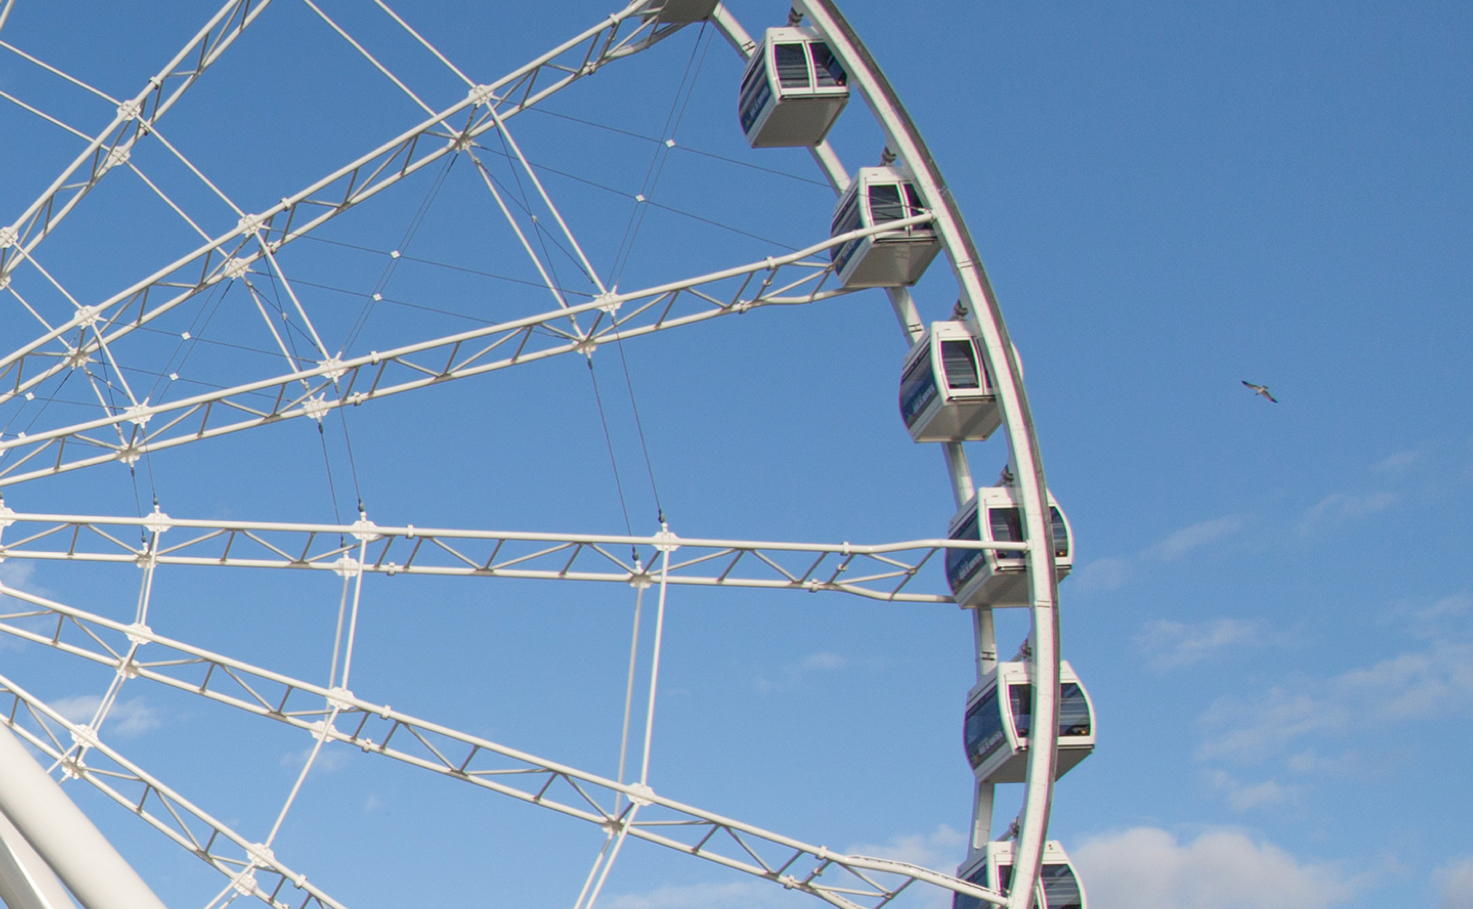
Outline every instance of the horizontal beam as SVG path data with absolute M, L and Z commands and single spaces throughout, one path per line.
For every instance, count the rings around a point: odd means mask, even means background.
M 920 882 L 994 903 L 1005 902 L 1004 896 L 940 872 L 880 858 L 842 854 L 661 796 L 645 786 L 621 783 L 359 698 L 346 689 L 316 685 L 161 636 L 144 625 L 126 625 L 0 583 L 0 593 L 30 605 L 27 611 L 0 616 L 0 632 L 108 666 L 130 677 L 145 679 L 345 744 L 570 817 L 799 890 L 846 909 L 879 909 L 912 883 Z M 44 633 L 13 623 L 19 619 L 33 624 L 43 618 L 54 620 L 54 628 Z M 614 807 L 617 799 L 642 806 L 636 820 Z M 147 645 L 149 660 L 128 656 L 134 642 Z
M 0 559 L 284 569 L 383 574 L 591 581 L 644 585 L 653 584 L 652 560 L 636 562 L 630 550 L 672 551 L 668 584 L 842 593 L 893 602 L 953 603 L 951 595 L 907 590 L 924 567 L 945 550 L 1026 550 L 1027 543 L 926 539 L 879 544 L 823 543 L 684 538 L 671 534 L 632 536 L 379 526 L 365 521 L 350 525 L 174 519 L 158 512 L 143 518 L 18 513 L 0 503 Z M 357 556 L 360 542 L 368 543 L 361 567 Z

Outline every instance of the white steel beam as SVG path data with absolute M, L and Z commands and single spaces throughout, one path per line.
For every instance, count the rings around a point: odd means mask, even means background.
M 620 554 L 635 548 L 677 547 L 680 555 L 669 562 L 669 584 L 840 593 L 893 602 L 952 603 L 951 595 L 907 590 L 924 567 L 950 549 L 1023 550 L 1027 544 L 931 539 L 873 545 L 721 540 L 677 537 L 538 533 L 380 526 L 369 523 L 343 525 L 173 519 L 159 513 L 142 518 L 22 514 L 0 505 L 0 531 L 10 534 L 10 543 L 0 542 L 0 559 L 152 565 L 183 565 L 343 572 L 347 559 L 367 573 L 545 580 L 597 581 L 640 585 L 654 582 L 649 568 Z M 125 541 L 133 527 L 150 531 L 149 541 L 135 544 Z M 166 545 L 156 536 L 172 528 L 175 535 Z
M 90 141 L 87 147 L 9 227 L 0 228 L 0 283 L 43 241 L 119 160 L 126 160 L 133 146 L 150 132 L 151 125 L 163 116 L 254 20 L 269 6 L 271 0 L 228 0 L 193 38 L 151 79 L 137 95 L 119 105 L 114 119 Z
M 941 872 L 882 858 L 842 854 L 660 796 L 647 785 L 621 783 L 359 698 L 346 688 L 326 688 L 164 637 L 143 626 L 125 624 L 0 584 L 0 593 L 36 607 L 24 617 L 48 616 L 56 620 L 55 631 L 47 635 L 0 620 L 2 632 L 266 718 L 342 743 L 601 827 L 627 831 L 627 835 L 814 895 L 844 909 L 879 909 L 916 881 L 1000 905 L 1006 897 Z M 146 662 L 126 657 L 130 640 L 147 642 L 150 657 Z M 31 702 L 0 675 L 0 691 Z M 637 820 L 628 816 L 635 805 L 641 808 Z M 617 798 L 625 804 L 622 810 L 613 808 Z
M 636 291 L 603 295 L 593 301 L 358 357 L 325 359 L 315 367 L 168 402 L 138 405 L 95 419 L 0 441 L 0 451 L 23 449 L 0 473 L 0 487 L 113 461 L 134 462 L 143 454 L 305 415 L 317 419 L 334 409 L 567 353 L 590 354 L 600 345 L 771 305 L 800 305 L 843 295 L 851 291 L 823 288 L 832 273 L 832 264 L 814 256 L 854 238 L 928 221 L 931 215 L 920 215 L 846 233 L 783 256 Z M 131 422 L 127 438 L 113 443 L 87 434 L 93 430 L 118 426 Z M 589 329 L 565 331 L 555 325 L 585 313 L 595 316 Z M 21 469 L 44 452 L 49 455 L 28 470 Z M 166 417 L 150 431 L 144 425 L 157 416 Z M 248 417 L 225 422 L 241 412 Z
M 479 136 L 612 61 L 642 50 L 668 33 L 668 29 L 648 33 L 649 22 L 637 19 L 644 0 L 634 0 L 624 9 L 498 80 L 472 89 L 466 98 L 259 214 L 244 216 L 238 225 L 99 304 L 83 307 L 70 319 L 0 358 L 0 380 L 10 386 L 0 392 L 0 404 L 26 392 L 67 367 L 66 358 L 74 353 L 63 339 L 94 323 L 106 344 L 148 323 L 225 280 L 242 275 L 265 253 L 250 248 L 258 231 L 273 252 L 320 227 L 337 216 L 449 154 L 466 149 Z M 0 228 L 0 257 L 25 234 L 18 229 Z M 75 345 L 83 356 L 97 351 L 99 341 L 82 338 Z M 633 17 L 638 24 L 627 35 L 619 33 L 622 25 Z M 451 127 L 448 120 L 464 115 L 463 127 Z M 49 205 L 32 218 L 51 212 Z
M 253 896 L 276 909 L 287 909 L 291 905 L 282 899 L 288 886 L 302 893 L 296 909 L 345 909 L 342 904 L 281 862 L 267 845 L 251 842 L 191 803 L 177 792 L 118 753 L 89 728 L 68 721 L 47 704 L 1 675 L 0 690 L 10 702 L 8 712 L 0 718 L 1 732 L 14 742 L 19 738 L 67 769 L 68 774 L 89 784 L 229 879 L 225 892 Z
M 0 812 L 0 898 L 8 909 L 76 909 L 61 880 L 8 819 Z
M 0 810 L 20 831 L 28 843 L 42 856 L 86 909 L 165 909 L 163 903 L 49 775 L 34 760 L 9 729 L 0 729 Z

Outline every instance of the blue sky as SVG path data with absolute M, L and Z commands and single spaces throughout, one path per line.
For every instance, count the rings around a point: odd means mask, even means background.
M 1078 862 L 1094 908 L 1473 907 L 1473 798 L 1465 781 L 1473 684 L 1473 590 L 1467 577 L 1473 459 L 1468 332 L 1472 13 L 1454 4 L 1035 5 L 849 2 L 843 8 L 897 88 L 964 210 L 1022 356 L 1052 491 L 1069 513 L 1078 543 L 1075 574 L 1062 585 L 1063 652 L 1089 687 L 1099 715 L 1099 749 L 1059 784 L 1052 829 Z M 630 400 L 636 401 L 659 497 L 674 532 L 689 537 L 875 542 L 940 536 L 953 510 L 939 455 L 908 442 L 893 402 L 904 345 L 880 292 L 810 306 L 763 310 L 658 334 L 594 354 L 608 441 L 583 357 L 567 356 L 368 404 L 341 419 L 288 422 L 152 456 L 138 484 L 117 464 L 7 488 L 17 511 L 132 514 L 154 494 L 174 517 L 327 521 L 350 516 L 356 495 L 379 524 L 607 533 L 654 532 L 656 508 Z M 817 843 L 952 868 L 962 857 L 971 794 L 958 731 L 971 670 L 969 621 L 952 607 L 879 604 L 837 595 L 677 590 L 671 594 L 652 777 L 657 792 Z M 740 65 L 728 47 L 695 27 L 562 93 L 509 126 L 607 279 L 641 192 L 654 201 L 620 278 L 625 289 L 748 262 L 824 239 L 834 199 L 802 151 L 746 149 L 733 111 Z M 620 585 L 370 578 L 355 673 L 357 694 L 606 775 L 615 768 L 634 592 Z M 284 829 L 277 851 L 349 906 L 438 901 L 572 906 L 602 833 L 330 745 Z M 330 345 L 345 344 L 370 292 L 384 293 L 349 354 L 548 309 L 548 297 L 468 159 L 401 184 L 281 253 L 281 265 Z M 298 1 L 278 0 L 164 120 L 162 133 L 247 211 L 259 211 L 418 121 L 422 113 Z M 264 836 L 311 740 L 183 695 L 129 682 L 111 724 L 118 747 L 254 838 Z M 314 679 L 327 663 L 339 590 L 336 577 L 178 569 L 160 571 L 153 628 L 161 633 Z M 131 95 L 201 24 L 194 3 L 63 6 L 20 0 L 0 37 L 119 97 Z M 100 301 L 194 246 L 192 234 L 133 173 L 118 172 L 37 253 L 77 297 Z M 605 4 L 563 2 L 502 8 L 394 6 L 476 81 L 488 81 L 608 14 Z M 620 858 L 599 904 L 622 909 L 801 904 L 803 898 L 635 843 Z M 187 384 L 280 373 L 261 317 L 239 286 L 170 318 L 205 339 L 178 370 Z M 0 223 L 10 224 L 82 143 L 9 104 L 0 107 Z M 72 788 L 171 906 L 202 905 L 222 886 L 214 873 L 90 794 Z M 132 615 L 137 569 L 7 562 L 0 579 L 112 617 Z M 464 97 L 464 86 L 407 43 L 370 3 L 320 3 L 436 108 Z M 4 673 L 82 715 L 110 674 L 7 644 Z M 0 89 L 91 133 L 113 109 L 4 52 Z M 132 160 L 214 233 L 237 220 L 157 144 L 140 146 Z M 855 102 L 832 135 L 851 169 L 879 160 L 880 134 Z M 945 318 L 956 290 L 942 262 L 915 289 L 924 317 Z M 0 349 L 29 341 L 35 325 L 9 296 L 0 305 Z M 146 370 L 179 346 L 161 334 L 118 351 Z M 970 448 L 975 475 L 990 482 L 1006 456 L 999 439 Z M 32 271 L 14 285 L 50 315 L 67 307 Z M 749 30 L 781 23 L 782 5 L 733 2 Z M 10 439 L 37 411 L 0 404 L 0 432 Z M 478 153 L 512 186 L 499 142 Z M 1239 380 L 1268 383 L 1280 404 L 1256 399 Z M 1012 652 L 1022 624 L 1004 616 L 1002 649 Z M 88 411 L 58 403 L 38 428 Z

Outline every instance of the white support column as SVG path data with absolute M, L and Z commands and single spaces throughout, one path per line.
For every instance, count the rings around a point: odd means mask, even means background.
M 0 813 L 0 898 L 8 909 L 74 909 L 74 904 L 59 878 L 4 815 Z
M 8 728 L 0 728 L 0 809 L 65 884 L 85 909 L 166 909 L 162 902 L 61 788 L 59 784 L 42 769 Z

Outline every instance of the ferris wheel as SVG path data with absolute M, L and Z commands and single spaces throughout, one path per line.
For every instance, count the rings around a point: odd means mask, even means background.
M 797 0 L 784 20 L 743 23 L 715 0 L 638 0 L 496 69 L 493 53 L 468 61 L 409 9 L 378 0 L 228 0 L 132 83 L 132 67 L 66 47 L 17 0 L 0 0 L 0 132 L 28 137 L 0 148 L 9 183 L 0 202 L 0 602 L 0 898 L 12 909 L 152 909 L 166 905 L 365 906 L 375 855 L 336 793 L 383 773 L 432 819 L 471 803 L 498 806 L 497 824 L 403 833 L 405 854 L 476 847 L 565 861 L 526 873 L 538 905 L 606 905 L 624 868 L 658 875 L 667 857 L 789 898 L 853 909 L 947 900 L 955 907 L 1086 907 L 1082 885 L 1048 825 L 1055 781 L 1095 748 L 1093 705 L 1059 648 L 1058 585 L 1073 563 L 1073 533 L 1046 484 L 1018 356 L 956 202 L 894 89 L 832 0 Z M 731 609 L 801 599 L 963 612 L 971 621 L 976 685 L 934 698 L 964 704 L 962 749 L 975 782 L 964 863 L 949 869 L 839 849 L 741 817 L 741 800 L 696 805 L 700 768 L 665 773 L 661 737 L 690 713 L 670 707 L 668 618 L 681 599 Z M 935 513 L 930 537 L 813 543 L 783 533 L 695 535 L 660 500 L 680 497 L 659 457 L 668 425 L 713 426 L 731 417 L 660 419 L 661 393 L 713 407 L 697 373 L 733 349 L 734 369 L 758 377 L 789 364 L 747 361 L 765 325 L 879 304 L 900 323 L 886 424 L 902 444 L 940 450 L 955 510 Z M 531 644 L 496 651 L 527 674 L 499 688 L 482 624 L 513 623 Z M 501 705 L 548 692 L 567 701 L 581 733 L 537 747 L 556 713 Z M 617 681 L 594 675 L 576 642 L 620 633 Z M 1004 463 L 996 485 L 976 486 L 966 452 L 987 439 Z M 267 49 L 285 46 L 310 78 L 273 91 Z M 483 486 L 498 490 L 481 524 L 439 524 Z M 1028 618 L 1017 656 L 1001 660 L 994 614 Z M 806 207 L 768 221 L 743 221 L 753 197 Z M 705 116 L 742 145 L 739 155 L 699 146 Z M 641 346 L 667 357 L 658 386 L 643 380 Z M 595 598 L 618 598 L 624 611 L 601 620 L 579 611 Z M 767 788 L 737 765 L 727 793 Z M 515 600 L 526 612 L 448 619 Z M 684 188 L 672 162 L 682 153 L 700 176 Z M 997 794 L 1016 797 L 1017 816 L 994 818 Z M 822 391 L 797 365 L 798 397 Z M 646 483 L 654 520 L 636 520 Z M 504 514 L 543 517 L 510 531 Z M 734 492 L 726 516 L 760 493 Z M 598 483 L 565 476 L 592 463 Z M 577 381 L 582 410 L 561 399 Z

